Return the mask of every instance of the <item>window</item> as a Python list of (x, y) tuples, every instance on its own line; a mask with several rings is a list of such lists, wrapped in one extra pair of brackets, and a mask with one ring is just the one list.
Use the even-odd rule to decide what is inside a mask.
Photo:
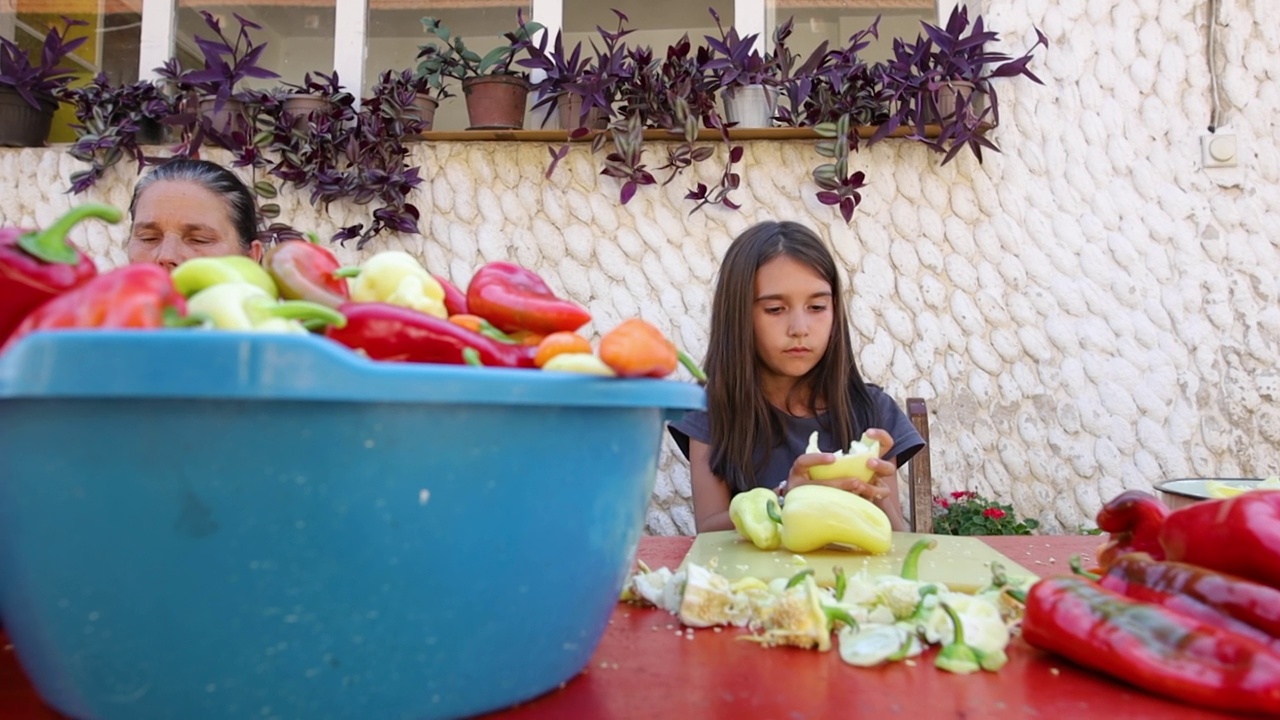
[[(742, 34), (760, 32), (767, 48), (776, 24), (793, 16), (792, 49), (803, 57), (824, 40), (841, 44), (880, 14), (880, 41), (865, 54), (872, 63), (888, 56), (894, 37), (914, 38), (920, 31), (919, 21), (943, 18), (957, 0), (609, 0), (274, 0), (178, 0), (168, 8), (177, 9), (171, 28), (163, 0), (145, 0), (149, 6), (144, 24), (142, 0), (0, 0), (0, 33), (27, 46), (37, 45), (48, 24), (64, 14), (89, 21), (92, 38), (78, 56), (87, 78), (102, 70), (115, 82), (131, 82), (175, 55), (186, 68), (201, 58), (193, 38), (208, 32), (197, 10), (204, 9), (222, 18), (224, 31), (232, 34), (239, 28), (231, 13), (238, 13), (263, 26), (252, 37), (269, 45), (263, 62), (289, 82), (299, 82), (305, 72), (337, 69), (343, 82), (357, 94), (364, 95), (382, 71), (416, 67), (418, 47), (427, 41), (420, 18), (435, 15), (482, 54), (500, 41), (501, 34), (514, 28), (517, 10), (548, 26), (552, 33), (562, 28), (569, 47), (580, 40), (588, 47), (598, 25), (609, 30), (617, 26), (612, 7), (627, 14), (632, 32), (626, 42), (652, 45), (656, 55), (686, 32), (695, 44), (717, 31), (707, 7), (714, 7), (725, 25), (735, 24)], [(462, 97), (447, 99), (436, 112), (436, 129), (461, 129), (467, 125)], [(64, 126), (50, 138), (56, 142), (73, 139)], [(63, 126), (71, 114), (64, 106), (56, 123)], [(271, 86), (273, 81), (251, 81), (253, 87)]]
[[(363, 91), (366, 95), (383, 71), (416, 68), (418, 48), (429, 41), (421, 21), (425, 17), (436, 17), (456, 36), (462, 37), (468, 48), (482, 56), (501, 42), (503, 33), (516, 29), (518, 12), (522, 10), (526, 19), (531, 17), (529, 4), (502, 0), (369, 0), (367, 55), (365, 65)], [(455, 96), (445, 99), (436, 111), (434, 130), (463, 130), (468, 124), (465, 103), (456, 82), (451, 89)]]
[(793, 18), (793, 33), (789, 41), (792, 50), (803, 60), (823, 41), (829, 41), (833, 47), (842, 46), (855, 32), (867, 28), (879, 16), (879, 36), (861, 55), (869, 65), (891, 58), (893, 40), (898, 37), (913, 39), (922, 32), (921, 21), (936, 23), (939, 16), (935, 0), (766, 0), (766, 46), (771, 46), (774, 29), (788, 18)]
[(255, 43), (268, 45), (261, 60), (262, 65), (280, 74), (280, 80), (249, 79), (244, 82), (247, 87), (265, 89), (283, 82), (300, 82), (307, 71), (331, 72), (333, 68), (335, 16), (334, 0), (299, 0), (285, 3), (274, 0), (255, 0), (222, 4), (219, 0), (179, 0), (177, 16), (176, 54), (184, 68), (201, 65), (204, 57), (194, 42), (194, 36), (213, 37), (199, 12), (203, 9), (218, 18), (223, 34), (234, 43), (240, 27), (233, 13), (262, 26), (260, 30), (250, 28), (249, 32)]
[[(62, 16), (86, 21), (89, 25), (71, 29), (71, 37), (89, 36), (89, 40), (77, 50), (72, 59), (79, 71), (76, 82), (86, 82), (100, 72), (105, 72), (113, 83), (128, 83), (138, 80), (138, 64), (141, 30), (141, 0), (104, 0), (90, 3), (83, 0), (14, 0), (0, 3), (0, 35), (13, 39), (32, 55), (37, 55), (49, 27), (62, 27)], [(68, 106), (62, 105), (55, 116), (49, 140), (53, 142), (70, 142), (76, 138), (68, 123), (74, 122), (74, 114)]]

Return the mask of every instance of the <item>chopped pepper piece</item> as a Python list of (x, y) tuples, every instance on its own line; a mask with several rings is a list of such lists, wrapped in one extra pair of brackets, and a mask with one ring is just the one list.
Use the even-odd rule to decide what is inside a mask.
[(349, 283), (351, 299), (357, 302), (379, 302), (413, 309), (440, 318), (449, 316), (444, 304), (444, 290), (436, 278), (423, 267), (416, 258), (406, 252), (389, 250), (377, 253), (361, 264), (359, 271)]
[(831, 544), (875, 554), (888, 552), (892, 544), (892, 527), (885, 512), (869, 501), (855, 494), (825, 485), (805, 484), (788, 490), (782, 512), (781, 544), (789, 551), (799, 553), (810, 552)]
[(15, 228), (0, 229), (0, 299), (0, 345), (9, 337), (29, 313), (54, 297), (83, 284), (97, 275), (97, 269), (91, 258), (68, 241), (65, 236), (73, 226), (86, 218), (95, 217), (115, 224), (122, 218), (120, 209), (100, 204), (84, 204), (72, 209), (43, 231), (25, 231)]
[[(861, 439), (852, 443), (847, 451), (834, 451), (835, 459), (831, 464), (815, 465), (809, 468), (809, 478), (820, 481), (846, 478), (855, 478), (867, 483), (874, 477), (874, 471), (867, 464), (868, 460), (880, 457), (880, 443), (865, 434)], [(806, 453), (822, 453), (817, 443), (818, 433), (814, 431), (810, 436)]]
[(745, 538), (762, 550), (772, 550), (781, 546), (782, 540), (780, 525), (782, 519), (779, 513), (779, 503), (777, 494), (770, 488), (758, 487), (735, 495), (729, 505), (730, 518), (735, 529)]
[(558, 298), (542, 278), (532, 271), (509, 262), (496, 261), (485, 264), (477, 270), (468, 287), (466, 299), (469, 312), (486, 318), (504, 332), (511, 333), (521, 330), (529, 330), (542, 336), (559, 331), (575, 331), (590, 321), (591, 315), (583, 307), (569, 300)]
[(274, 245), (264, 256), (264, 265), (278, 288), (281, 297), (292, 300), (304, 300), (318, 303), (336, 309), (350, 299), (350, 293), (347, 280), (338, 274), (341, 265), (331, 250), (315, 243), (302, 240), (291, 240)]
[(269, 272), (250, 257), (234, 256), (198, 257), (185, 260), (171, 272), (176, 288), (188, 299), (200, 292), (215, 285), (229, 283), (248, 283), (259, 288), (273, 299), (279, 297), (279, 291)]
[(119, 329), (153, 329), (182, 324), (186, 308), (185, 300), (174, 286), (169, 272), (157, 265), (147, 264), (132, 264), (99, 275), (45, 303), (28, 315), (10, 336), (4, 350), (32, 332), (50, 330), (92, 328)]
[(305, 334), (309, 331), (302, 324), (301, 320), (312, 320), (339, 327), (345, 324), (345, 317), (336, 310), (320, 304), (303, 301), (277, 301), (258, 286), (247, 282), (223, 282), (199, 291), (188, 300), (188, 311), (192, 316), (206, 319), (216, 328), (226, 330)]

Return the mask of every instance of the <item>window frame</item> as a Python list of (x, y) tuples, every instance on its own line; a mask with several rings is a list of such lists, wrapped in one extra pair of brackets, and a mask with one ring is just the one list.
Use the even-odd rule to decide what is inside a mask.
[[(368, 26), (368, 0), (335, 0), (335, 26), (333, 66), (357, 100), (364, 95), (364, 75)], [(139, 79), (159, 79), (154, 71), (173, 55), (176, 38), (177, 0), (143, 0), (139, 60)], [(734, 0), (734, 23), (741, 35), (758, 34), (757, 44), (765, 44), (764, 32), (767, 25), (767, 0)], [(532, 19), (542, 24), (553, 34), (563, 27), (564, 0), (530, 0)], [(934, 0), (938, 23), (947, 16), (961, 0)], [(357, 79), (354, 87), (350, 82), (351, 78)]]

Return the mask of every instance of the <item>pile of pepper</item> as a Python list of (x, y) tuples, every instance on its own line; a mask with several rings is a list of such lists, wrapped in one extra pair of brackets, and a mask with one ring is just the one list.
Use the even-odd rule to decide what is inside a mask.
[(1099, 553), (1100, 575), (1077, 569), (1076, 575), (1047, 578), (1036, 583), (1028, 593), (1021, 634), (1030, 644), (1149, 691), (1209, 709), (1280, 715), (1280, 491), (1255, 491), (1228, 499), (1204, 501), (1170, 512), (1152, 494), (1129, 490), (1106, 504), (1098, 515), (1098, 526), (1111, 534)]
[(705, 380), (695, 364), (654, 326), (639, 319), (626, 320), (602, 336), (597, 350), (578, 331), (592, 319), (586, 308), (556, 295), (538, 274), (510, 262), (490, 262), (478, 268), (465, 291), (423, 267), (416, 258), (402, 251), (382, 251), (366, 259), (359, 267), (343, 268), (332, 251), (310, 240), (287, 241), (270, 248), (261, 265), (244, 256), (204, 257), (187, 260), (170, 273), (152, 265), (130, 265), (99, 275), (93, 261), (66, 240), (67, 230), (88, 216), (118, 222), (123, 213), (107, 205), (78, 206), (46, 231), (0, 230), (0, 294), (6, 299), (0, 314), (0, 352), (32, 331), (77, 328), (148, 329), (191, 326), (242, 331), (321, 334), (374, 360), (546, 369), (622, 377), (666, 377), (683, 361), (698, 380)]

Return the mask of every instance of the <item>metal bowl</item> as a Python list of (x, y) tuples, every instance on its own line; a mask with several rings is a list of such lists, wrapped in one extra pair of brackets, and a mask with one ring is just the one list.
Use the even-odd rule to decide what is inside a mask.
[(1263, 481), (1261, 478), (1180, 478), (1160, 481), (1155, 484), (1155, 488), (1158, 492), (1161, 500), (1172, 510), (1176, 510), (1203, 500), (1212, 499), (1207, 486), (1211, 482), (1218, 482), (1228, 486), (1251, 490)]

